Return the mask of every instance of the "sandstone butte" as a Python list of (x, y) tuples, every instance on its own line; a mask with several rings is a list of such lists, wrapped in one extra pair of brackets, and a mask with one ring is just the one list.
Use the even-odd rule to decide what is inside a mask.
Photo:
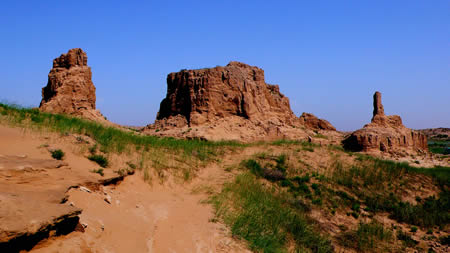
[(151, 134), (182, 137), (194, 137), (212, 140), (242, 140), (246, 141), (266, 139), (297, 138), (306, 138), (315, 133), (311, 130), (336, 130), (328, 121), (319, 119), (311, 114), (303, 114), (300, 118), (295, 116), (290, 107), (289, 99), (280, 92), (278, 85), (266, 84), (263, 69), (238, 62), (230, 62), (227, 66), (194, 70), (182, 70), (178, 72), (169, 74), (167, 78), (167, 95), (162, 101), (155, 123), (147, 126), (144, 130), (145, 133)]
[(344, 146), (349, 149), (355, 151), (374, 152), (387, 152), (387, 153), (403, 155), (410, 153), (422, 153), (427, 152), (427, 140), (425, 135), (417, 131), (405, 127), (402, 123), (402, 119), (397, 115), (387, 116), (384, 112), (384, 108), (381, 101), (381, 92), (375, 92), (373, 99), (373, 104), (374, 108), (371, 123), (367, 124), (362, 128), (352, 133), (349, 137), (344, 140)]
[(76, 48), (68, 50), (68, 52), (53, 60), (53, 66), (48, 75), (48, 83), (42, 90), (42, 98), (39, 109), (44, 112), (68, 114), (102, 122), (107, 122), (101, 114), (96, 108), (96, 89), (91, 79), (92, 75), (90, 67), (87, 64), (87, 55), (81, 48)]

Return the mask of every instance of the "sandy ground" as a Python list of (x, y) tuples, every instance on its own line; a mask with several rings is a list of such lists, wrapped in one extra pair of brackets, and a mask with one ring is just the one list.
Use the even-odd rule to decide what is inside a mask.
[[(223, 224), (214, 222), (214, 210), (206, 201), (209, 196), (198, 189), (207, 186), (219, 187), (226, 180), (233, 176), (217, 164), (203, 169), (191, 182), (181, 184), (169, 179), (164, 184), (144, 182), (143, 175), (139, 172), (127, 177), (117, 185), (100, 186), (99, 189), (89, 189), (89, 182), (102, 178), (90, 170), (99, 167), (84, 157), (73, 144), (50, 133), (37, 133), (17, 128), (0, 126), (0, 155), (11, 158), (13, 156), (39, 160), (39, 165), (51, 162), (50, 154), (43, 144), (66, 151), (65, 167), (34, 171), (33, 177), (43, 179), (38, 181), (28, 180), (25, 184), (34, 189), (57, 189), (58, 194), (46, 201), (52, 201), (53, 206), (44, 201), (44, 197), (34, 200), (42, 203), (27, 216), (32, 216), (36, 213), (52, 213), (51, 208), (81, 208), (80, 223), (85, 227), (83, 232), (73, 232), (67, 235), (52, 237), (36, 245), (30, 252), (179, 252), (246, 252), (245, 245), (231, 237), (229, 232)], [(75, 184), (86, 185), (90, 192), (77, 188), (72, 188), (66, 193), (67, 201), (63, 204), (56, 203), (64, 194), (63, 188)], [(111, 168), (106, 170), (106, 178), (115, 168)], [(39, 167), (37, 163), (31, 167)], [(32, 199), (33, 195), (26, 195)]]

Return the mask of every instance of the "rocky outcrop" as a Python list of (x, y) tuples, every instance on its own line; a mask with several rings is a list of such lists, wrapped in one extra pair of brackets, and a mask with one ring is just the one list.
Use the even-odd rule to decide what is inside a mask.
[(355, 151), (366, 151), (364, 152), (377, 151), (402, 154), (413, 152), (427, 152), (427, 141), (426, 136), (417, 131), (415, 131), (405, 127), (402, 123), (400, 116), (396, 115), (388, 116), (384, 114), (384, 109), (381, 100), (381, 93), (377, 92), (373, 96), (374, 104), (373, 116), (371, 122), (360, 129), (352, 133), (349, 137), (344, 140), (344, 146), (349, 149)]
[(167, 78), (168, 89), (166, 98), (161, 103), (160, 110), (157, 116), (158, 120), (169, 118), (178, 115), (185, 117), (188, 124), (193, 126), (215, 121), (219, 118), (224, 118), (230, 116), (238, 116), (253, 121), (257, 121), (268, 118), (277, 118), (286, 123), (291, 123), (295, 120), (295, 116), (290, 108), (289, 101), (287, 97), (280, 93), (278, 85), (274, 85), (266, 84), (264, 80), (264, 72), (262, 69), (244, 64), (239, 62), (231, 62), (225, 67), (218, 67), (206, 69), (194, 70), (183, 70), (179, 72), (169, 74)]
[(68, 52), (53, 60), (53, 66), (48, 76), (48, 83), (42, 90), (42, 100), (40, 104), (40, 110), (45, 112), (71, 114), (69, 115), (81, 116), (88, 119), (104, 121), (104, 118), (96, 108), (96, 90), (91, 78), (92, 74), (89, 66), (87, 66), (87, 55), (82, 49), (76, 48), (68, 51)]
[(229, 140), (250, 141), (286, 138), (305, 139), (310, 135), (315, 135), (309, 127), (320, 129), (334, 129), (328, 122), (319, 120), (312, 122), (310, 117), (304, 121), (295, 116), (290, 107), (289, 99), (280, 92), (278, 85), (266, 84), (263, 69), (238, 62), (230, 62), (227, 66), (194, 70), (183, 70), (179, 72), (169, 74), (167, 78), (167, 94), (161, 103), (156, 122), (144, 128), (144, 133), (155, 135), (189, 138), (198, 138), (212, 140)]
[(315, 115), (308, 113), (303, 112), (299, 118), (301, 123), (305, 125), (307, 127), (314, 130), (321, 130), (336, 131), (336, 128), (330, 123), (326, 120), (317, 118)]

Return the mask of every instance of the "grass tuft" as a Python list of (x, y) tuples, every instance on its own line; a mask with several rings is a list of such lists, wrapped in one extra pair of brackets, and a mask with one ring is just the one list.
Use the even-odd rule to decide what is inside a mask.
[(56, 159), (57, 160), (62, 160), (64, 158), (65, 154), (61, 149), (55, 149), (57, 150), (52, 150), (50, 151), (52, 158)]
[(343, 234), (340, 238), (341, 243), (346, 247), (350, 247), (355, 249), (359, 252), (378, 252), (383, 251), (382, 246), (386, 247), (388, 245), (385, 243), (391, 241), (392, 237), (392, 232), (389, 230), (383, 227), (383, 225), (373, 220), (369, 223), (359, 223), (358, 227), (356, 231), (347, 232)]
[(89, 158), (88, 159), (94, 162), (95, 162), (99, 165), (104, 168), (108, 167), (109, 163), (108, 159), (105, 156), (101, 155), (91, 155), (87, 157)]

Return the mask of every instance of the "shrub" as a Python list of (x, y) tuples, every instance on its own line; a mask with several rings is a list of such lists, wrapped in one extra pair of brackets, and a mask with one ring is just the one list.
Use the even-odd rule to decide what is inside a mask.
[(52, 158), (56, 159), (57, 160), (62, 160), (65, 155), (65, 153), (60, 149), (55, 149), (57, 150), (52, 150), (50, 151)]
[(91, 171), (94, 173), (96, 173), (102, 176), (104, 176), (104, 169), (102, 168), (100, 168), (96, 170), (94, 169)]
[(316, 198), (318, 199), (313, 199), (312, 202), (312, 204), (317, 205), (322, 205), (322, 199), (320, 198)]
[(397, 231), (397, 239), (403, 241), (404, 245), (408, 247), (413, 247), (418, 244), (418, 241), (415, 240), (411, 238), (411, 236), (405, 232), (401, 231), (403, 230), (398, 230), (400, 231)]
[(286, 166), (286, 162), (287, 156), (285, 154), (281, 154), (283, 155), (278, 156), (276, 160), (276, 169), (284, 173), (284, 171), (285, 173), (287, 169)]
[(109, 163), (106, 157), (102, 155), (91, 155), (87, 158), (90, 160), (97, 163), (99, 165), (104, 168), (108, 167)]
[(256, 161), (252, 159), (250, 159), (242, 162), (245, 168), (250, 169), (251, 172), (256, 175), (261, 176), (262, 172), (262, 168), (260, 164)]

